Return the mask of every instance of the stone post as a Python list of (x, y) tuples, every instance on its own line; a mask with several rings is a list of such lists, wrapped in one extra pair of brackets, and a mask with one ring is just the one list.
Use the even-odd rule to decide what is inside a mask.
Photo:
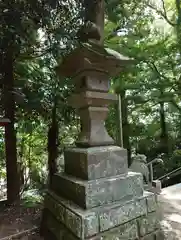
[(97, 240), (160, 239), (159, 224), (156, 214), (156, 199), (154, 193), (143, 192), (143, 179), (141, 174), (128, 171), (126, 150), (114, 145), (114, 141), (108, 134), (104, 124), (108, 111), (108, 107), (111, 102), (117, 100), (115, 95), (109, 93), (109, 79), (119, 73), (131, 60), (123, 56), (112, 50), (101, 47), (94, 44), (83, 44), (72, 52), (57, 69), (57, 72), (66, 77), (71, 77), (75, 85), (75, 93), (70, 98), (70, 103), (79, 112), (82, 123), (82, 131), (76, 144), (76, 147), (66, 149), (64, 153), (65, 163), (65, 173), (55, 174), (52, 185), (45, 198), (45, 205), (43, 222), (44, 226), (44, 235), (46, 239), (65, 240), (84, 240), (82, 239)]

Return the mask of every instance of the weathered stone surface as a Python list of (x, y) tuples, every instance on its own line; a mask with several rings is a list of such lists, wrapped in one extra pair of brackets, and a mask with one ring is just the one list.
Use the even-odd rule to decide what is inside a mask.
[[(86, 147), (101, 146), (112, 145), (114, 144), (114, 140), (109, 135), (105, 126), (104, 122), (107, 117), (108, 112), (108, 108), (107, 105), (100, 107), (103, 103), (101, 99), (102, 103), (101, 102), (99, 106), (94, 106), (94, 105), (86, 107), (79, 109), (79, 113), (82, 125), (82, 130), (79, 135), (78, 139), (75, 144), (79, 147)], [(89, 99), (89, 102), (93, 102), (93, 99)]]
[(101, 213), (100, 214), (99, 218), (100, 226), (100, 231), (104, 231), (120, 225), (124, 223), (128, 222), (141, 216), (145, 214), (146, 214), (147, 210), (146, 203), (146, 199), (142, 198), (144, 199), (138, 199), (137, 201), (133, 201), (129, 202), (123, 206), (117, 206), (117, 207), (105, 210)]
[(69, 77), (75, 76), (78, 73), (82, 70), (89, 69), (89, 70), (93, 70), (98, 69), (107, 72), (108, 76), (116, 76), (126, 65), (131, 64), (135, 61), (134, 60), (124, 56), (117, 52), (110, 49), (106, 49), (102, 46), (98, 48), (98, 46), (88, 44), (84, 44), (79, 47), (73, 50), (56, 69), (57, 73), (64, 76)]
[[(130, 221), (132, 221), (142, 216), (139, 223), (140, 228), (143, 236), (144, 231), (151, 231), (149, 227), (149, 230), (145, 218), (147, 211), (147, 207), (146, 202), (147, 194), (143, 197), (127, 202), (121, 201), (116, 204), (112, 204), (99, 207), (88, 210), (83, 210), (73, 203), (58, 196), (51, 192), (49, 192), (46, 197), (45, 204), (45, 208), (49, 210), (53, 216), (71, 232), (80, 239), (93, 238), (95, 236), (101, 236), (105, 238), (100, 238), (108, 240), (107, 236), (111, 236), (118, 235), (117, 230), (119, 232), (118, 228), (123, 229), (121, 225), (123, 225)], [(56, 213), (57, 205), (60, 209), (60, 204), (63, 214), (63, 218), (58, 211)], [(116, 232), (114, 234), (106, 235), (105, 232), (111, 230), (111, 229)], [(149, 222), (153, 227), (154, 221), (149, 218)], [(123, 238), (119, 238), (122, 240)], [(110, 238), (111, 239), (115, 238)]]
[[(97, 213), (95, 210), (89, 211), (85, 211), (69, 201), (61, 198), (56, 195), (52, 192), (50, 192), (46, 195), (45, 204), (45, 208), (49, 210), (56, 219), (64, 225), (74, 234), (78, 237), (82, 239), (86, 237), (94, 235), (99, 232), (99, 228), (98, 217)], [(60, 215), (57, 209), (61, 207), (63, 214), (64, 215), (60, 217)]]
[(122, 199), (126, 201), (130, 200), (136, 197), (139, 197), (143, 195), (143, 184), (142, 175), (138, 173), (128, 172), (127, 176), (123, 175), (108, 178), (104, 178), (97, 180), (86, 181), (62, 174), (56, 174), (53, 180), (52, 189), (58, 194), (68, 199), (72, 200), (82, 208), (87, 209), (109, 203), (118, 201)]
[[(103, 233), (101, 233), (94, 237), (89, 238), (85, 238), (83, 239), (96, 240), (135, 240), (138, 238), (137, 225), (136, 221), (134, 220), (122, 225), (116, 228), (110, 230)], [(69, 230), (50, 215), (52, 214), (50, 214), (47, 222), (47, 226), (48, 230), (52, 232), (55, 237), (56, 235), (56, 240), (77, 240), (78, 238), (70, 233), (70, 231), (67, 231)]]
[(152, 234), (149, 234), (139, 239), (142, 240), (155, 240), (155, 233), (150, 233)]
[(140, 238), (140, 240), (165, 240), (165, 238), (163, 232), (161, 230), (157, 230), (159, 231), (156, 231), (145, 236)]
[[(113, 228), (109, 230), (92, 237), (88, 238), (81, 238), (85, 240), (87, 239), (92, 240), (139, 240), (137, 239), (144, 240), (165, 240), (164, 235), (162, 231), (158, 230), (155, 231), (145, 235), (144, 236), (139, 238), (138, 234), (138, 230), (136, 220), (133, 220), (129, 222), (121, 225), (115, 228)], [(54, 218), (50, 212), (47, 223), (46, 222), (47, 231), (52, 233), (51, 238), (47, 238), (47, 240), (76, 240), (80, 239), (78, 238), (74, 235), (63, 225)]]
[(56, 216), (57, 219), (61, 222), (65, 222), (65, 213), (66, 209), (61, 203), (57, 201), (53, 198), (52, 197), (50, 194), (48, 194), (45, 196), (45, 200), (44, 203), (45, 209), (51, 209), (52, 214)]
[(157, 212), (153, 212), (143, 217), (138, 220), (139, 232), (140, 236), (142, 236), (142, 237), (155, 231), (160, 228), (160, 226), (157, 214), (155, 213)]
[(46, 221), (46, 226), (49, 232), (53, 233), (54, 237), (55, 235), (56, 240), (63, 240), (66, 230), (64, 226), (57, 221), (51, 214), (48, 214), (47, 223)]
[(73, 229), (74, 234), (79, 237), (82, 237), (82, 218), (78, 215), (75, 214), (75, 212), (73, 212), (68, 209), (66, 209), (65, 216), (65, 222), (66, 226), (70, 229)]
[(157, 203), (156, 194), (149, 192), (145, 192), (147, 196), (147, 207), (148, 213), (149, 213), (153, 212), (157, 210)]
[[(106, 107), (108, 106), (110, 102), (118, 100), (116, 95), (105, 92), (93, 91), (83, 91), (80, 93), (74, 94), (70, 97), (69, 98), (69, 103), (71, 106), (79, 109), (84, 108), (90, 106), (98, 107), (103, 106), (101, 107)], [(102, 120), (101, 116), (99, 114), (100, 119)], [(99, 79), (97, 79), (98, 84), (99, 83)], [(103, 119), (105, 119), (104, 116)], [(107, 114), (106, 115), (107, 117)]]
[(119, 226), (119, 227), (114, 228), (110, 230), (98, 235), (98, 236), (92, 238), (89, 240), (136, 240), (138, 238), (138, 234), (136, 220), (135, 222), (134, 220), (129, 222)]
[(87, 90), (91, 91), (108, 92), (109, 90), (109, 77), (107, 74), (107, 72), (98, 70), (91, 71), (90, 69), (86, 69), (83, 71), (79, 72), (79, 74), (72, 80), (75, 82), (76, 88), (76, 92), (79, 92)]
[(128, 169), (127, 162), (127, 151), (124, 149), (117, 146), (107, 146), (103, 147), (80, 148), (70, 148), (66, 149), (64, 153), (65, 165), (65, 173), (87, 180), (92, 180), (101, 178), (114, 176), (122, 174), (127, 173)]

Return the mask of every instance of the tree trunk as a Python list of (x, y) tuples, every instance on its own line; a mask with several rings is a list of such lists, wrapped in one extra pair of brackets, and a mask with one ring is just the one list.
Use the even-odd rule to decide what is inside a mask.
[(13, 58), (13, 52), (11, 47), (9, 47), (6, 53), (6, 57), (4, 63), (4, 97), (5, 117), (7, 118), (11, 121), (10, 122), (5, 128), (5, 141), (6, 159), (7, 181), (7, 199), (9, 204), (11, 204), (19, 200), (20, 186), (20, 182), (18, 170), (17, 159), (16, 133), (14, 126), (15, 122), (15, 104), (14, 95), (12, 91), (14, 87), (14, 74), (13, 63), (14, 65)]
[(177, 12), (177, 16), (176, 29), (177, 36), (178, 48), (181, 55), (181, 1), (179, 0), (175, 0), (175, 3)]
[(168, 153), (168, 133), (167, 131), (166, 120), (164, 106), (164, 102), (160, 102), (160, 125), (161, 129), (160, 142), (160, 151), (164, 153)]
[(51, 123), (49, 127), (48, 134), (48, 161), (49, 179), (49, 183), (51, 187), (53, 175), (57, 172), (57, 166), (58, 148), (58, 124), (56, 119), (56, 115), (57, 101), (55, 97), (54, 105), (52, 111), (52, 116)]
[(128, 154), (128, 166), (132, 165), (131, 164), (131, 148), (129, 136), (129, 130), (128, 113), (128, 106), (126, 97), (125, 92), (126, 91), (122, 91), (121, 93), (121, 97), (122, 101), (121, 102), (122, 116), (122, 120), (123, 136), (123, 145), (126, 150), (127, 148)]
[(19, 170), (18, 170), (20, 174), (19, 173), (20, 181), (20, 187), (21, 191), (23, 187), (24, 187), (25, 179), (25, 168), (23, 164), (24, 151), (25, 145), (25, 140), (24, 136), (21, 140), (19, 155), (20, 162), (19, 163), (19, 167), (18, 165)]
[(31, 132), (29, 134), (28, 149), (28, 162), (29, 176), (29, 184), (31, 185), (33, 182), (33, 171), (31, 159), (31, 155), (32, 143), (32, 129)]

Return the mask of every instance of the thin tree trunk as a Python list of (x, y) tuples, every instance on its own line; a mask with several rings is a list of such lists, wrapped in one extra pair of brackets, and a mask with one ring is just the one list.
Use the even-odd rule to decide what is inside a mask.
[(25, 147), (25, 138), (23, 137), (21, 141), (19, 155), (20, 162), (19, 166), (20, 180), (20, 188), (22, 189), (24, 187), (25, 179), (24, 175), (25, 173), (25, 167), (23, 165), (24, 149)]
[(9, 119), (10, 119), (10, 123), (5, 127), (5, 141), (6, 159), (7, 181), (7, 199), (9, 204), (11, 204), (19, 200), (20, 186), (20, 182), (18, 170), (17, 159), (16, 133), (14, 126), (15, 122), (15, 103), (14, 96), (12, 92), (12, 91), (14, 87), (14, 79), (13, 58), (13, 52), (11, 47), (9, 47), (6, 54), (6, 58), (4, 64), (4, 97), (5, 117)]
[(164, 102), (160, 102), (160, 121), (161, 133), (160, 138), (161, 152), (168, 153), (168, 135), (166, 123), (165, 111), (164, 106)]
[(121, 97), (122, 101), (121, 102), (122, 116), (122, 120), (123, 136), (123, 145), (126, 150), (127, 148), (128, 154), (128, 166), (132, 165), (131, 164), (131, 148), (129, 134), (129, 130), (128, 113), (128, 106), (126, 97), (125, 92), (126, 91), (122, 91), (121, 93)]
[(29, 180), (30, 186), (33, 182), (33, 172), (31, 160), (31, 156), (32, 142), (32, 129), (29, 135), (28, 148), (28, 161), (29, 175)]
[(177, 13), (177, 19), (176, 30), (177, 36), (178, 48), (181, 55), (181, 1), (179, 0), (175, 0), (175, 2)]
[(49, 183), (51, 187), (53, 175), (57, 172), (57, 166), (58, 148), (58, 125), (56, 117), (57, 101), (55, 97), (54, 105), (52, 111), (52, 117), (50, 126), (48, 132), (48, 160), (49, 178)]

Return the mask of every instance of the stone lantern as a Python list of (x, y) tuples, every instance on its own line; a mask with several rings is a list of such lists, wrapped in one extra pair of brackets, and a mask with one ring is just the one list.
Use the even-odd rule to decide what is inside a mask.
[(110, 78), (118, 74), (125, 65), (132, 61), (126, 57), (123, 56), (114, 51), (109, 49), (105, 49), (96, 45), (82, 44), (79, 48), (74, 50), (74, 52), (67, 57), (63, 63), (57, 70), (59, 74), (64, 76), (73, 78), (75, 86), (75, 93), (69, 100), (71, 106), (77, 109), (81, 119), (82, 125), (82, 131), (76, 144), (81, 147), (83, 147), (113, 145), (114, 143), (113, 139), (109, 136), (106, 129), (105, 130), (104, 122), (107, 116), (108, 110), (108, 106), (111, 102), (116, 100), (116, 95), (108, 93), (109, 89), (109, 84)]
[[(93, 44), (83, 44), (74, 50), (56, 69), (58, 74), (71, 78), (75, 85), (75, 93), (69, 98), (69, 103), (78, 110), (82, 124), (82, 130), (76, 143), (76, 147), (68, 148), (64, 151), (65, 173), (61, 173), (55, 174), (52, 183), (45, 198), (45, 204), (43, 215), (41, 232), (47, 240), (117, 240), (155, 239), (159, 234), (159, 225), (158, 220), (155, 214), (156, 208), (156, 199), (153, 193), (144, 192), (143, 187), (143, 179), (142, 174), (128, 171), (127, 160), (127, 151), (115, 145), (113, 140), (108, 134), (104, 124), (108, 111), (109, 104), (117, 99), (115, 95), (109, 93), (109, 82), (110, 78), (115, 76), (129, 64), (134, 61), (123, 56), (112, 50)], [(145, 238), (150, 235), (153, 238)]]

